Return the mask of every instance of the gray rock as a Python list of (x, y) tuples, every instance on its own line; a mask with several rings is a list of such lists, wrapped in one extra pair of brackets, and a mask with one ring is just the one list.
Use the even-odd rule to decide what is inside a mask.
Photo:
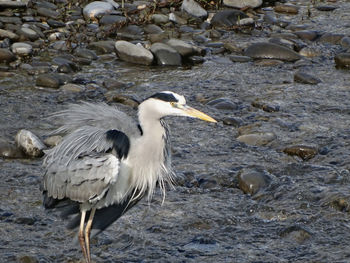
[(255, 43), (250, 46), (245, 50), (244, 55), (247, 56), (251, 57), (255, 59), (277, 59), (285, 61), (289, 61), (292, 62), (300, 59), (301, 57), (299, 54), (292, 50), (283, 46), (272, 43)]
[(267, 187), (270, 183), (271, 182), (271, 178), (267, 175), (267, 173), (261, 170), (253, 168), (245, 168), (241, 170), (240, 170), (237, 177), (238, 179), (238, 185), (239, 187), (244, 193), (252, 195), (256, 194), (258, 191), (262, 189)]
[(42, 74), (37, 77), (36, 81), (36, 85), (38, 86), (52, 88), (56, 89), (58, 88), (62, 85), (71, 81), (64, 75), (62, 75), (54, 73), (51, 73), (47, 74)]
[(37, 13), (42, 16), (54, 19), (59, 19), (60, 15), (61, 14), (56, 11), (51, 9), (50, 9), (42, 7), (41, 7), (37, 9)]
[[(75, 92), (80, 92), (84, 91), (84, 87), (80, 85), (69, 83), (66, 84), (61, 86), (60, 85), (60, 90), (67, 92), (72, 92), (77, 93)], [(46, 141), (45, 144), (47, 144)]]
[(124, 27), (117, 32), (118, 37), (123, 39), (126, 40), (140, 40), (143, 38), (144, 32), (142, 28), (136, 25), (130, 25), (125, 27)]
[(317, 31), (309, 30), (300, 30), (302, 31), (297, 31), (293, 33), (298, 36), (300, 39), (305, 40), (313, 41), (314, 40), (318, 37), (318, 35)]
[(150, 49), (155, 56), (159, 65), (166, 66), (177, 66), (181, 65), (181, 56), (175, 49), (168, 45), (163, 43), (153, 43)]
[(50, 27), (55, 28), (65, 27), (67, 25), (64, 22), (52, 19), (48, 19), (47, 22)]
[(103, 16), (104, 15), (111, 13), (114, 9), (114, 6), (110, 3), (99, 1), (95, 1), (86, 5), (83, 9), (83, 14), (85, 18), (85, 19), (90, 20), (88, 19), (95, 20)]
[(339, 44), (341, 40), (345, 35), (344, 34), (334, 33), (324, 33), (318, 40), (318, 42), (323, 43), (335, 44)]
[(3, 62), (8, 63), (14, 61), (16, 58), (16, 56), (9, 50), (5, 48), (0, 48), (0, 63)]
[(28, 39), (32, 41), (34, 41), (38, 39), (40, 38), (38, 37), (40, 37), (38, 33), (32, 29), (27, 27), (22, 27), (18, 32), (19, 35), (23, 36)]
[(169, 16), (162, 14), (154, 14), (151, 16), (151, 20), (156, 24), (164, 24), (168, 22), (169, 22)]
[(104, 25), (122, 25), (126, 24), (127, 20), (127, 18), (123, 16), (119, 15), (111, 15), (107, 14), (109, 15), (105, 15), (100, 19), (99, 24)]
[(240, 9), (245, 7), (249, 7), (254, 8), (261, 6), (262, 2), (262, 0), (223, 0), (224, 5), (235, 8)]
[(310, 84), (315, 85), (321, 82), (321, 80), (314, 76), (304, 72), (300, 71), (299, 71), (294, 74), (294, 81), (297, 82), (305, 84)]
[(164, 30), (158, 26), (154, 24), (148, 24), (144, 27), (144, 31), (148, 34), (160, 34), (164, 32)]
[(343, 37), (340, 41), (340, 44), (342, 47), (347, 49), (350, 48), (350, 37), (346, 36), (347, 37)]
[(180, 55), (186, 57), (186, 56), (197, 55), (201, 54), (201, 49), (182, 40), (171, 38), (173, 39), (170, 39), (165, 43), (175, 49)]
[(22, 22), (21, 18), (17, 17), (10, 17), (4, 16), (0, 16), (0, 22), (7, 24), (7, 23), (12, 24), (22, 24)]
[(187, 20), (179, 16), (174, 13), (170, 13), (169, 16), (169, 21), (170, 21), (176, 24), (183, 25), (187, 24)]
[(267, 144), (276, 139), (276, 135), (274, 133), (270, 132), (263, 132), (259, 133), (254, 133), (241, 135), (236, 139), (240, 142), (242, 142), (249, 145), (259, 146), (263, 146)]
[(212, 26), (217, 27), (230, 27), (238, 24), (236, 23), (241, 19), (248, 18), (248, 16), (244, 13), (240, 11), (236, 10), (223, 10), (225, 11), (220, 11), (214, 15), (211, 21)]
[(350, 68), (350, 53), (340, 53), (336, 55), (334, 59), (335, 61), (336, 66), (340, 68)]
[(247, 56), (246, 56), (230, 55), (229, 58), (232, 62), (240, 62), (242, 63), (252, 61), (252, 58)]
[(43, 155), (43, 151), (46, 147), (44, 143), (34, 134), (28, 130), (22, 129), (17, 134), (15, 138), (15, 140), (18, 146), (23, 150), (25, 154), (31, 157), (39, 157)]
[(12, 52), (17, 55), (20, 56), (27, 56), (31, 54), (33, 49), (31, 45), (26, 43), (19, 42), (15, 42), (11, 47)]
[(138, 64), (148, 65), (152, 64), (153, 60), (153, 55), (150, 51), (146, 49), (141, 45), (136, 45), (126, 41), (117, 41), (115, 44), (115, 48), (117, 53), (119, 57), (120, 58), (125, 61)]
[(9, 1), (3, 0), (5, 1), (0, 1), (0, 9), (13, 8), (15, 9), (20, 8), (26, 8), (28, 4), (28, 1)]
[(300, 244), (301, 244), (308, 240), (312, 237), (312, 233), (309, 231), (300, 226), (296, 225), (291, 226), (287, 227), (280, 231), (279, 235), (285, 239), (293, 240), (289, 242), (296, 242)]
[(98, 58), (98, 57), (94, 51), (92, 50), (81, 48), (79, 48), (75, 50), (74, 54), (79, 57), (82, 58), (90, 59), (93, 60), (97, 60)]
[(227, 98), (219, 98), (208, 102), (207, 105), (213, 106), (214, 107), (218, 109), (225, 110), (235, 110), (239, 107), (234, 102)]
[(115, 51), (115, 41), (111, 41), (107, 40), (108, 41), (103, 41), (93, 42), (88, 45), (88, 47), (96, 51), (98, 55), (99, 54), (103, 54), (112, 53)]
[(208, 15), (206, 10), (201, 7), (198, 3), (193, 0), (185, 0), (182, 2), (181, 9), (183, 11), (194, 17), (201, 18), (206, 18)]
[(1, 39), (8, 38), (11, 40), (16, 40), (20, 37), (18, 35), (10, 31), (6, 30), (0, 29), (0, 37)]
[(304, 161), (312, 159), (318, 152), (318, 150), (314, 147), (302, 145), (296, 145), (298, 146), (293, 146), (284, 148), (283, 151), (285, 153), (292, 156), (296, 156), (300, 157)]

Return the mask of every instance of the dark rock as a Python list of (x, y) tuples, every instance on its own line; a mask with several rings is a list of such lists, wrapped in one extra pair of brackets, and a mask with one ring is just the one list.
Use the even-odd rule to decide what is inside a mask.
[(231, 26), (237, 25), (238, 20), (245, 18), (248, 18), (248, 16), (244, 13), (240, 11), (236, 10), (223, 10), (225, 11), (220, 11), (216, 13), (213, 17), (211, 21), (212, 26), (217, 27), (233, 27)]
[(149, 24), (145, 25), (144, 29), (145, 33), (150, 34), (160, 34), (164, 32), (164, 30), (158, 26), (154, 24)]
[(18, 34), (26, 39), (31, 40), (29, 41), (34, 41), (40, 38), (39, 34), (37, 32), (30, 28), (24, 27), (21, 28), (21, 29), (17, 31), (17, 35)]
[(226, 117), (222, 119), (223, 123), (224, 124), (230, 126), (238, 127), (242, 125), (243, 121), (242, 119), (235, 117)]
[(314, 40), (318, 37), (318, 33), (317, 31), (307, 30), (300, 30), (302, 31), (297, 31), (293, 33), (298, 36), (300, 39), (305, 40), (313, 41)]
[(15, 9), (20, 8), (26, 8), (28, 3), (27, 1), (8, 1), (4, 0), (6, 1), (0, 1), (0, 9), (13, 8)]
[(35, 218), (25, 217), (21, 217), (17, 218), (13, 221), (18, 224), (31, 225), (35, 225), (33, 224), (37, 221), (36, 220)]
[(206, 189), (210, 189), (218, 187), (219, 184), (218, 183), (216, 179), (213, 175), (209, 175), (205, 174), (204, 175), (200, 175), (196, 176), (197, 183), (200, 188)]
[(170, 39), (165, 43), (175, 49), (181, 56), (185, 57), (195, 55), (200, 55), (202, 50), (201, 49), (182, 40), (176, 39)]
[(336, 55), (334, 59), (335, 61), (336, 66), (340, 68), (350, 68), (350, 53), (340, 53)]
[(153, 43), (150, 49), (151, 51), (155, 56), (157, 60), (158, 65), (167, 66), (180, 66), (181, 64), (181, 56), (175, 49), (170, 46), (163, 43)]
[(127, 18), (123, 16), (119, 15), (111, 15), (107, 14), (109, 15), (104, 15), (99, 21), (100, 24), (103, 25), (122, 25), (126, 24), (127, 20)]
[(252, 106), (257, 108), (261, 109), (266, 112), (277, 112), (281, 109), (280, 108), (277, 104), (277, 106), (273, 105), (270, 105), (264, 102), (257, 100), (252, 102)]
[(7, 23), (12, 24), (22, 24), (22, 20), (18, 17), (12, 17), (0, 16), (0, 22), (2, 23), (9, 24)]
[(24, 255), (22, 256), (17, 256), (17, 258), (16, 262), (21, 263), (39, 263), (39, 261), (36, 257), (29, 255)]
[(6, 30), (0, 29), (0, 37), (1, 39), (8, 38), (11, 40), (12, 40), (16, 41), (19, 37), (18, 35), (8, 30)]
[(267, 174), (267, 173), (258, 169), (252, 168), (245, 168), (238, 172), (238, 185), (239, 187), (244, 193), (252, 195), (256, 194), (256, 193), (262, 189), (267, 187), (270, 183), (271, 179)]
[(287, 147), (283, 149), (283, 152), (289, 155), (293, 156), (297, 156), (301, 158), (302, 160), (306, 161), (312, 159), (318, 152), (318, 150), (316, 148), (308, 146), (300, 145), (301, 146), (297, 146)]
[(66, 25), (64, 22), (52, 19), (48, 19), (47, 22), (50, 26), (50, 27), (57, 28), (61, 27), (65, 27)]
[(75, 55), (81, 58), (84, 58), (93, 60), (97, 60), (98, 58), (98, 57), (94, 51), (92, 50), (81, 48), (79, 48), (74, 51), (74, 53)]
[(110, 91), (105, 94), (106, 99), (110, 102), (114, 102), (121, 103), (121, 104), (129, 106), (133, 108), (137, 108), (139, 104), (133, 97), (123, 95), (116, 91)]
[(205, 58), (201, 56), (193, 56), (186, 58), (186, 61), (184, 61), (193, 65), (200, 64), (205, 62)]
[(292, 62), (300, 59), (301, 57), (299, 54), (292, 50), (283, 46), (278, 45), (273, 43), (255, 43), (250, 46), (245, 50), (244, 55), (251, 57), (255, 59), (278, 59), (280, 60)]
[(70, 73), (74, 71), (76, 71), (80, 69), (79, 66), (72, 61), (68, 59), (61, 57), (56, 57), (52, 59), (52, 62), (53, 64), (58, 66), (57, 71), (61, 73)]
[(248, 56), (244, 56), (230, 55), (229, 58), (232, 62), (240, 62), (242, 63), (252, 61), (252, 58)]
[(229, 99), (227, 98), (220, 98), (208, 102), (207, 105), (209, 105), (214, 107), (218, 109), (225, 110), (236, 110), (238, 107), (238, 105)]
[(0, 63), (4, 63), (2, 62), (8, 63), (13, 61), (17, 58), (16, 57), (10, 50), (4, 48), (0, 48)]
[(316, 9), (320, 11), (332, 11), (338, 8), (339, 7), (328, 5), (320, 5), (316, 6)]
[(117, 34), (119, 38), (129, 40), (140, 40), (143, 38), (144, 32), (142, 28), (136, 25), (131, 25), (127, 26), (122, 28), (123, 29), (118, 30)]
[(23, 151), (14, 145), (3, 142), (0, 141), (0, 157), (5, 158), (23, 158), (24, 156), (24, 155)]
[(135, 84), (133, 83), (126, 83), (119, 81), (115, 79), (108, 79), (103, 81), (103, 85), (106, 89), (110, 90), (121, 89), (129, 88), (133, 86)]
[(297, 82), (305, 84), (310, 84), (315, 85), (321, 82), (321, 80), (316, 77), (304, 72), (300, 71), (299, 71), (294, 74), (294, 81)]
[(340, 45), (344, 48), (349, 49), (350, 47), (350, 37), (346, 37), (348, 36), (344, 37), (340, 40)]

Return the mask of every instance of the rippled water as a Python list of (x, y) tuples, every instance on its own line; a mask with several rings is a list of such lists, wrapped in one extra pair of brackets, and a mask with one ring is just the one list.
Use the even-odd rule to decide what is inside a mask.
[[(63, 107), (64, 103), (79, 100), (103, 101), (106, 90), (102, 87), (103, 79), (114, 78), (134, 85), (119, 92), (143, 98), (161, 90), (172, 90), (188, 97), (188, 103), (220, 120), (227, 116), (240, 118), (243, 126), (259, 132), (274, 132), (277, 138), (265, 146), (251, 146), (238, 142), (239, 129), (232, 126), (209, 124), (200, 121), (176, 118), (168, 119), (172, 129), (173, 141), (173, 166), (179, 176), (179, 184), (175, 190), (170, 190), (162, 206), (160, 196), (156, 196), (151, 204), (144, 201), (130, 211), (109, 229), (93, 240), (92, 251), (95, 262), (346, 262), (350, 261), (350, 227), (349, 204), (350, 200), (349, 147), (350, 137), (349, 70), (335, 70), (333, 56), (341, 47), (318, 44), (323, 53), (302, 69), (323, 80), (317, 85), (294, 84), (293, 75), (298, 69), (295, 63), (269, 67), (258, 66), (254, 62), (242, 63), (232, 63), (227, 57), (208, 55), (205, 64), (187, 69), (132, 66), (116, 60), (98, 61), (75, 75), (96, 83), (95, 88), (87, 88), (83, 93), (71, 93), (35, 87), (35, 77), (19, 72), (0, 80), (0, 104), (2, 111), (0, 122), (0, 135), (10, 141), (19, 129), (26, 128), (43, 137), (52, 126), (42, 119), (47, 114)], [(0, 261), (12, 262), (23, 256), (28, 256), (41, 262), (77, 262), (81, 256), (80, 248), (71, 242), (75, 233), (66, 231), (63, 222), (52, 213), (45, 211), (41, 205), (40, 181), (42, 175), (41, 160), (0, 160)], [(314, 13), (315, 17), (307, 21), (316, 29), (350, 34), (348, 23), (350, 3), (337, 2), (342, 8), (332, 12)], [(267, 173), (272, 179), (270, 185), (253, 196), (244, 194), (237, 186), (237, 173), (244, 168), (251, 168)], [(308, 162), (281, 152), (286, 146), (305, 145), (318, 148), (319, 153)], [(198, 102), (199, 97), (210, 100), (220, 97), (228, 98), (238, 105), (236, 110), (219, 110)], [(278, 112), (266, 112), (252, 106), (252, 102), (257, 100), (279, 108)], [(258, 39), (231, 33), (226, 38), (245, 45)], [(301, 23), (302, 14), (293, 18), (293, 23)], [(131, 113), (132, 109), (120, 106)]]

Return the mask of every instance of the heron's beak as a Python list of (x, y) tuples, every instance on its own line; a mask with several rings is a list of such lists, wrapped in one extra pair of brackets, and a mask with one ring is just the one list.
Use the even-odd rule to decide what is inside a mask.
[(216, 123), (217, 121), (211, 117), (202, 112), (195, 109), (191, 107), (187, 106), (186, 105), (183, 109), (183, 110), (188, 116), (201, 119), (205, 121)]

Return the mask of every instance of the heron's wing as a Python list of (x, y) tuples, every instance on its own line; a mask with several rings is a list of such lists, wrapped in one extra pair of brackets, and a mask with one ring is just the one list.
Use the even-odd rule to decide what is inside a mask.
[(117, 180), (120, 162), (118, 158), (111, 154), (101, 154), (97, 155), (88, 155), (72, 161), (66, 166), (52, 164), (46, 172), (43, 183), (44, 189), (51, 198), (58, 199), (68, 198), (74, 201), (81, 202), (87, 202), (94, 203), (104, 197), (108, 190), (110, 185), (114, 183)]
[(94, 103), (85, 102), (78, 104), (69, 104), (66, 109), (53, 114), (49, 118), (60, 125), (58, 129), (53, 132), (56, 133), (61, 133), (72, 132), (84, 126), (89, 126), (109, 130), (113, 129), (118, 130), (124, 133), (128, 136), (133, 136), (139, 134), (137, 124), (134, 119), (129, 116), (115, 107), (114, 106), (110, 106), (104, 103)]

